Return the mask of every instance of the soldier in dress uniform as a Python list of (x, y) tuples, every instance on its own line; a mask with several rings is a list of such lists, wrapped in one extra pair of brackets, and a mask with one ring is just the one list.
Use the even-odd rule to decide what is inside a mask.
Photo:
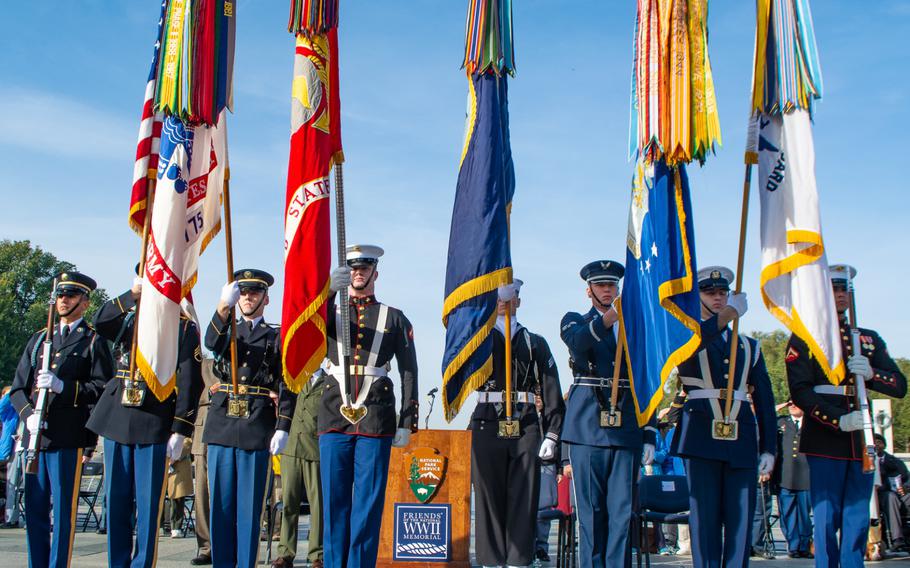
[[(330, 363), (318, 419), (320, 464), (324, 506), (324, 562), (330, 568), (375, 566), (391, 447), (405, 447), (417, 426), (418, 390), (416, 353), (411, 324), (400, 310), (379, 302), (374, 295), (378, 274), (377, 265), (383, 251), (380, 247), (369, 245), (352, 245), (346, 249), (347, 265), (332, 270), (330, 286), (335, 293), (348, 286), (350, 297), (350, 322), (340, 322), (340, 307), (336, 310), (335, 295), (329, 302), (327, 316), (328, 355)], [(350, 364), (350, 391), (347, 386), (342, 366), (341, 325), (349, 325), (352, 342)], [(401, 385), (400, 412), (396, 418), (394, 385), (389, 375), (393, 356), (397, 361)]]
[(851, 342), (851, 327), (847, 317), (850, 301), (848, 282), (857, 272), (848, 265), (831, 266), (830, 272), (836, 309), (839, 317), (843, 352), (849, 375), (840, 385), (832, 385), (806, 343), (794, 334), (790, 338), (786, 356), (787, 374), (792, 399), (805, 413), (799, 449), (807, 455), (810, 469), (810, 495), (815, 523), (814, 530), (816, 566), (862, 567), (869, 527), (869, 507), (873, 485), (873, 473), (864, 473), (862, 461), (865, 450), (862, 413), (857, 405), (855, 380), (864, 380), (866, 388), (896, 398), (904, 397), (907, 390), (906, 379), (888, 353), (885, 343), (875, 331), (860, 327), (861, 353), (853, 353)]
[[(513, 315), (522, 302), (518, 295), (523, 281), (515, 279), (513, 283), (499, 288), (498, 315), (493, 334), (493, 371), (491, 376), (478, 390), (476, 407), (471, 417), (472, 443), (472, 479), (475, 496), (475, 546), (477, 562), (486, 567), (500, 566), (523, 567), (530, 565), (534, 558), (540, 472), (538, 457), (543, 460), (552, 460), (556, 456), (565, 409), (555, 362), (546, 340), (518, 323)], [(513, 420), (519, 423), (520, 431), (516, 437), (505, 436), (499, 430), (500, 422), (505, 420), (505, 312), (511, 301), (512, 385)], [(535, 397), (538, 392), (542, 400), (543, 416), (547, 430), (542, 442)]]
[[(283, 382), (279, 329), (264, 322), (263, 313), (269, 302), (268, 289), (275, 279), (263, 270), (245, 269), (234, 272), (234, 280), (222, 288), (219, 305), (206, 331), (205, 344), (214, 354), (219, 382), (211, 389), (212, 395), (202, 439), (207, 445), (210, 509), (209, 525), (213, 566), (219, 567), (252, 567), (256, 565), (259, 547), (259, 521), (269, 480), (270, 455), (279, 455), (286, 444), (297, 397)], [(241, 316), (237, 322), (237, 393), (232, 386), (230, 352), (231, 308), (238, 304)]]
[[(135, 308), (141, 296), (142, 279), (136, 276), (132, 288), (102, 305), (94, 319), (98, 335), (111, 342), (116, 366), (115, 377), (106, 384), (104, 394), (93, 409), (87, 427), (104, 438), (104, 452), (108, 562), (110, 566), (150, 567), (155, 564), (162, 491), (168, 460), (175, 461), (179, 459), (185, 439), (192, 436), (197, 404), (203, 386), (200, 367), (201, 357), (199, 330), (191, 319), (182, 314), (179, 322), (178, 357), (174, 390), (164, 401), (159, 401), (137, 370), (134, 377), (130, 376), (130, 361), (135, 322)], [(136, 538), (135, 547), (133, 540), (133, 519), (135, 519)]]
[(607, 422), (617, 346), (618, 315), (612, 305), (619, 292), (618, 284), (624, 273), (623, 265), (615, 261), (603, 260), (589, 263), (581, 269), (580, 276), (587, 284), (587, 295), (593, 305), (586, 314), (568, 312), (561, 321), (561, 337), (568, 347), (575, 382), (570, 388), (562, 436), (568, 450), (563, 457), (571, 466), (580, 530), (579, 558), (582, 567), (624, 566), (631, 555), (629, 532), (633, 490), (641, 464), (649, 464), (653, 461), (656, 437), (656, 421), (653, 416), (644, 429), (638, 426), (625, 360), (621, 360), (618, 405), (620, 424)]
[(779, 445), (778, 451), (779, 458), (777, 466), (780, 490), (778, 499), (781, 523), (788, 547), (788, 555), (792, 558), (802, 557), (807, 558), (815, 558), (810, 551), (812, 528), (809, 492), (809, 468), (806, 456), (798, 450), (804, 415), (802, 410), (790, 401), (785, 404), (789, 415), (778, 417)]
[[(91, 293), (96, 287), (95, 281), (86, 275), (72, 271), (59, 274), (55, 294), (55, 306), (58, 322), (52, 330), (43, 329), (33, 335), (28, 342), (17, 367), (10, 394), (12, 403), (26, 427), (29, 437), (41, 433), (37, 474), (25, 475), (25, 511), (29, 566), (64, 568), (70, 565), (76, 497), (80, 485), (83, 451), (94, 437), (86, 428), (90, 407), (96, 403), (113, 372), (109, 348), (83, 318)], [(35, 405), (39, 388), (49, 390), (43, 429)], [(49, 332), (52, 336), (51, 362), (47, 371), (42, 371), (43, 361), (42, 345)]]
[(697, 567), (739, 567), (747, 565), (751, 544), (751, 521), (756, 502), (757, 477), (771, 475), (774, 466), (777, 438), (777, 429), (773, 394), (764, 359), (757, 340), (741, 335), (736, 339), (738, 347), (729, 422), (724, 421), (731, 347), (731, 331), (725, 327), (728, 321), (745, 313), (746, 304), (744, 295), (729, 295), (733, 272), (722, 266), (711, 266), (699, 270), (698, 279), (702, 321), (710, 321), (716, 317), (724, 326), (719, 333), (708, 333), (696, 354), (678, 366), (678, 375), (687, 398), (670, 452), (685, 459), (690, 498), (690, 522), (693, 565)]

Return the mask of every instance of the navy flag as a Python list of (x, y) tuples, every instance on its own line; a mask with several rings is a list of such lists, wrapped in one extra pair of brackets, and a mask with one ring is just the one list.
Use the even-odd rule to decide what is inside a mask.
[(634, 401), (639, 425), (646, 424), (661, 401), (664, 383), (676, 366), (694, 354), (701, 343), (700, 318), (700, 302), (695, 278), (696, 272), (695, 244), (688, 181), (684, 164), (671, 168), (664, 162), (646, 163), (639, 159), (633, 178), (627, 245), (626, 269), (623, 293), (615, 304), (619, 313)]
[(509, 243), (508, 214), (515, 183), (509, 139), (507, 100), (507, 79), (505, 75), (484, 74), (469, 76), (469, 94), (465, 138), (457, 184), (450, 232), (443, 313), (443, 323), (446, 328), (446, 340), (442, 366), (443, 409), (446, 420), (451, 421), (455, 417), (469, 395), (486, 381), (492, 373), (492, 342), (490, 335), (496, 320), (497, 287), (513, 281)]

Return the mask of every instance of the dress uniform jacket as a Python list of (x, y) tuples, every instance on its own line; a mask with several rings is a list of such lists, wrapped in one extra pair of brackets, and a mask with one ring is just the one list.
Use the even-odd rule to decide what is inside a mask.
[(801, 434), (801, 429), (797, 429), (795, 421), (789, 416), (783, 416), (778, 419), (778, 430), (780, 434), (779, 458), (776, 466), (779, 476), (779, 486), (792, 491), (808, 491), (810, 483), (808, 462), (805, 455), (799, 451), (799, 446)]
[(734, 400), (731, 412), (738, 424), (738, 437), (737, 441), (717, 440), (712, 437), (713, 420), (723, 418), (724, 398), (695, 398), (691, 393), (701, 389), (725, 389), (729, 370), (730, 345), (727, 339), (731, 334), (728, 329), (707, 343), (702, 350), (678, 366), (679, 378), (687, 395), (671, 450), (674, 455), (726, 462), (735, 468), (757, 467), (758, 456), (763, 453), (774, 455), (776, 451), (777, 433), (773, 394), (764, 359), (757, 341), (741, 334), (738, 341), (737, 364), (733, 389), (745, 395), (751, 394), (752, 405), (744, 400)]
[[(289, 431), (297, 397), (285, 385), (282, 376), (279, 330), (261, 320), (251, 329), (251, 322), (241, 319), (237, 324), (237, 354), (238, 390), (242, 392), (245, 387), (260, 387), (278, 394), (277, 419), (275, 404), (270, 396), (260, 395), (249, 396), (249, 418), (241, 419), (227, 416), (229, 392), (219, 391), (212, 394), (203, 436), (203, 442), (247, 450), (267, 450), (275, 429)], [(206, 331), (205, 344), (216, 356), (216, 370), (222, 385), (230, 385), (230, 322), (225, 322), (215, 313)]]
[[(861, 460), (865, 450), (863, 430), (844, 432), (839, 427), (840, 418), (844, 415), (858, 409), (855, 396), (818, 394), (813, 387), (831, 385), (821, 367), (811, 354), (805, 342), (794, 335), (790, 338), (786, 357), (787, 373), (792, 399), (805, 413), (799, 449), (805, 454), (836, 459)], [(906, 379), (888, 352), (885, 343), (875, 331), (860, 328), (861, 354), (867, 357), (873, 370), (873, 378), (866, 382), (866, 388), (892, 397), (901, 398), (906, 395), (907, 387)], [(845, 361), (852, 355), (850, 326), (843, 320), (840, 327)], [(849, 375), (842, 384), (849, 387), (855, 385), (855, 378)]]
[[(387, 375), (393, 356), (397, 361), (401, 384), (401, 399), (399, 415), (396, 422), (395, 396), (392, 380), (387, 376), (375, 377), (363, 403), (368, 414), (356, 424), (352, 424), (340, 414), (342, 399), (337, 379), (343, 376), (340, 367), (338, 322), (340, 310), (336, 310), (334, 297), (329, 303), (327, 329), (328, 342), (327, 349), (332, 366), (328, 370), (331, 376), (337, 372), (337, 377), (327, 377), (318, 418), (319, 433), (332, 432), (373, 436), (393, 436), (397, 428), (417, 429), (418, 391), (416, 350), (414, 345), (412, 325), (400, 310), (377, 301), (375, 296), (361, 298), (350, 297), (351, 365), (355, 372), (351, 373), (352, 388), (348, 395), (352, 403), (358, 398), (365, 379), (363, 366), (384, 369)], [(376, 336), (381, 323), (382, 336), (377, 346)]]
[[(85, 428), (91, 408), (98, 400), (107, 382), (113, 374), (110, 351), (107, 345), (83, 319), (64, 339), (60, 332), (60, 325), (56, 324), (53, 334), (50, 371), (54, 372), (63, 383), (63, 391), (58, 394), (49, 391), (46, 418), (46, 426), (41, 435), (41, 449), (78, 448), (94, 447), (97, 438)], [(43, 365), (42, 343), (46, 335), (43, 329), (31, 337), (19, 362), (10, 393), (11, 400), (23, 422), (34, 412), (33, 397), (36, 377)]]
[(107, 383), (103, 394), (92, 412), (88, 425), (89, 429), (104, 437), (122, 444), (154, 444), (165, 443), (172, 432), (192, 438), (198, 400), (203, 386), (201, 374), (201, 352), (199, 342), (199, 333), (195, 323), (188, 319), (180, 319), (178, 361), (175, 390), (165, 401), (159, 401), (151, 391), (146, 392), (142, 405), (138, 407), (130, 407), (120, 404), (124, 381), (120, 377), (129, 377), (130, 353), (135, 321), (134, 312), (135, 303), (130, 291), (123, 294), (106, 302), (96, 314), (95, 325), (98, 334), (105, 339), (112, 342), (117, 372), (115, 378)]

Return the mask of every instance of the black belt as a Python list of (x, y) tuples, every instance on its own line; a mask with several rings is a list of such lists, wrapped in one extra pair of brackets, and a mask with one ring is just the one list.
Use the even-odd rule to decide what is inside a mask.
[[(599, 387), (608, 388), (612, 387), (613, 379), (611, 378), (587, 377), (574, 377), (574, 386)], [(628, 388), (630, 387), (630, 383), (628, 379), (619, 379), (618, 385), (620, 389)]]
[[(237, 393), (240, 395), (255, 396), (262, 396), (269, 397), (272, 391), (266, 388), (257, 386), (245, 385), (238, 385)], [(222, 384), (217, 388), (218, 392), (224, 392), (229, 394), (233, 393), (233, 387), (229, 384)]]

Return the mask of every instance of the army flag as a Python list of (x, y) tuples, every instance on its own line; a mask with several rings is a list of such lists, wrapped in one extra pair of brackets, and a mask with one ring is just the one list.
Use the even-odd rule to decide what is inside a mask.
[(768, 310), (794, 334), (804, 341), (830, 381), (837, 385), (845, 376), (838, 322), (829, 275), (822, 230), (818, 191), (815, 176), (815, 157), (810, 114), (815, 100), (821, 99), (822, 85), (811, 15), (807, 0), (761, 0), (758, 4), (758, 23), (756, 37), (756, 57), (753, 78), (753, 111), (758, 122), (758, 157), (761, 227), (762, 267), (760, 277), (762, 299)]
[(297, 392), (320, 366), (326, 354), (326, 303), (329, 293), (329, 274), (331, 263), (331, 233), (329, 174), (333, 164), (343, 161), (340, 130), (340, 104), (338, 78), (337, 28), (332, 27), (321, 33), (299, 34), (296, 38), (291, 104), (291, 133), (284, 228), (285, 236), (285, 265), (281, 331), (284, 378), (291, 390)]
[(683, 163), (671, 168), (662, 161), (651, 163), (639, 160), (633, 177), (627, 241), (626, 266), (622, 295), (614, 304), (619, 314), (624, 338), (624, 348), (639, 425), (646, 424), (661, 401), (664, 383), (676, 366), (697, 352), (701, 340), (700, 325), (700, 303), (695, 278), (696, 271), (695, 242), (687, 175)]

